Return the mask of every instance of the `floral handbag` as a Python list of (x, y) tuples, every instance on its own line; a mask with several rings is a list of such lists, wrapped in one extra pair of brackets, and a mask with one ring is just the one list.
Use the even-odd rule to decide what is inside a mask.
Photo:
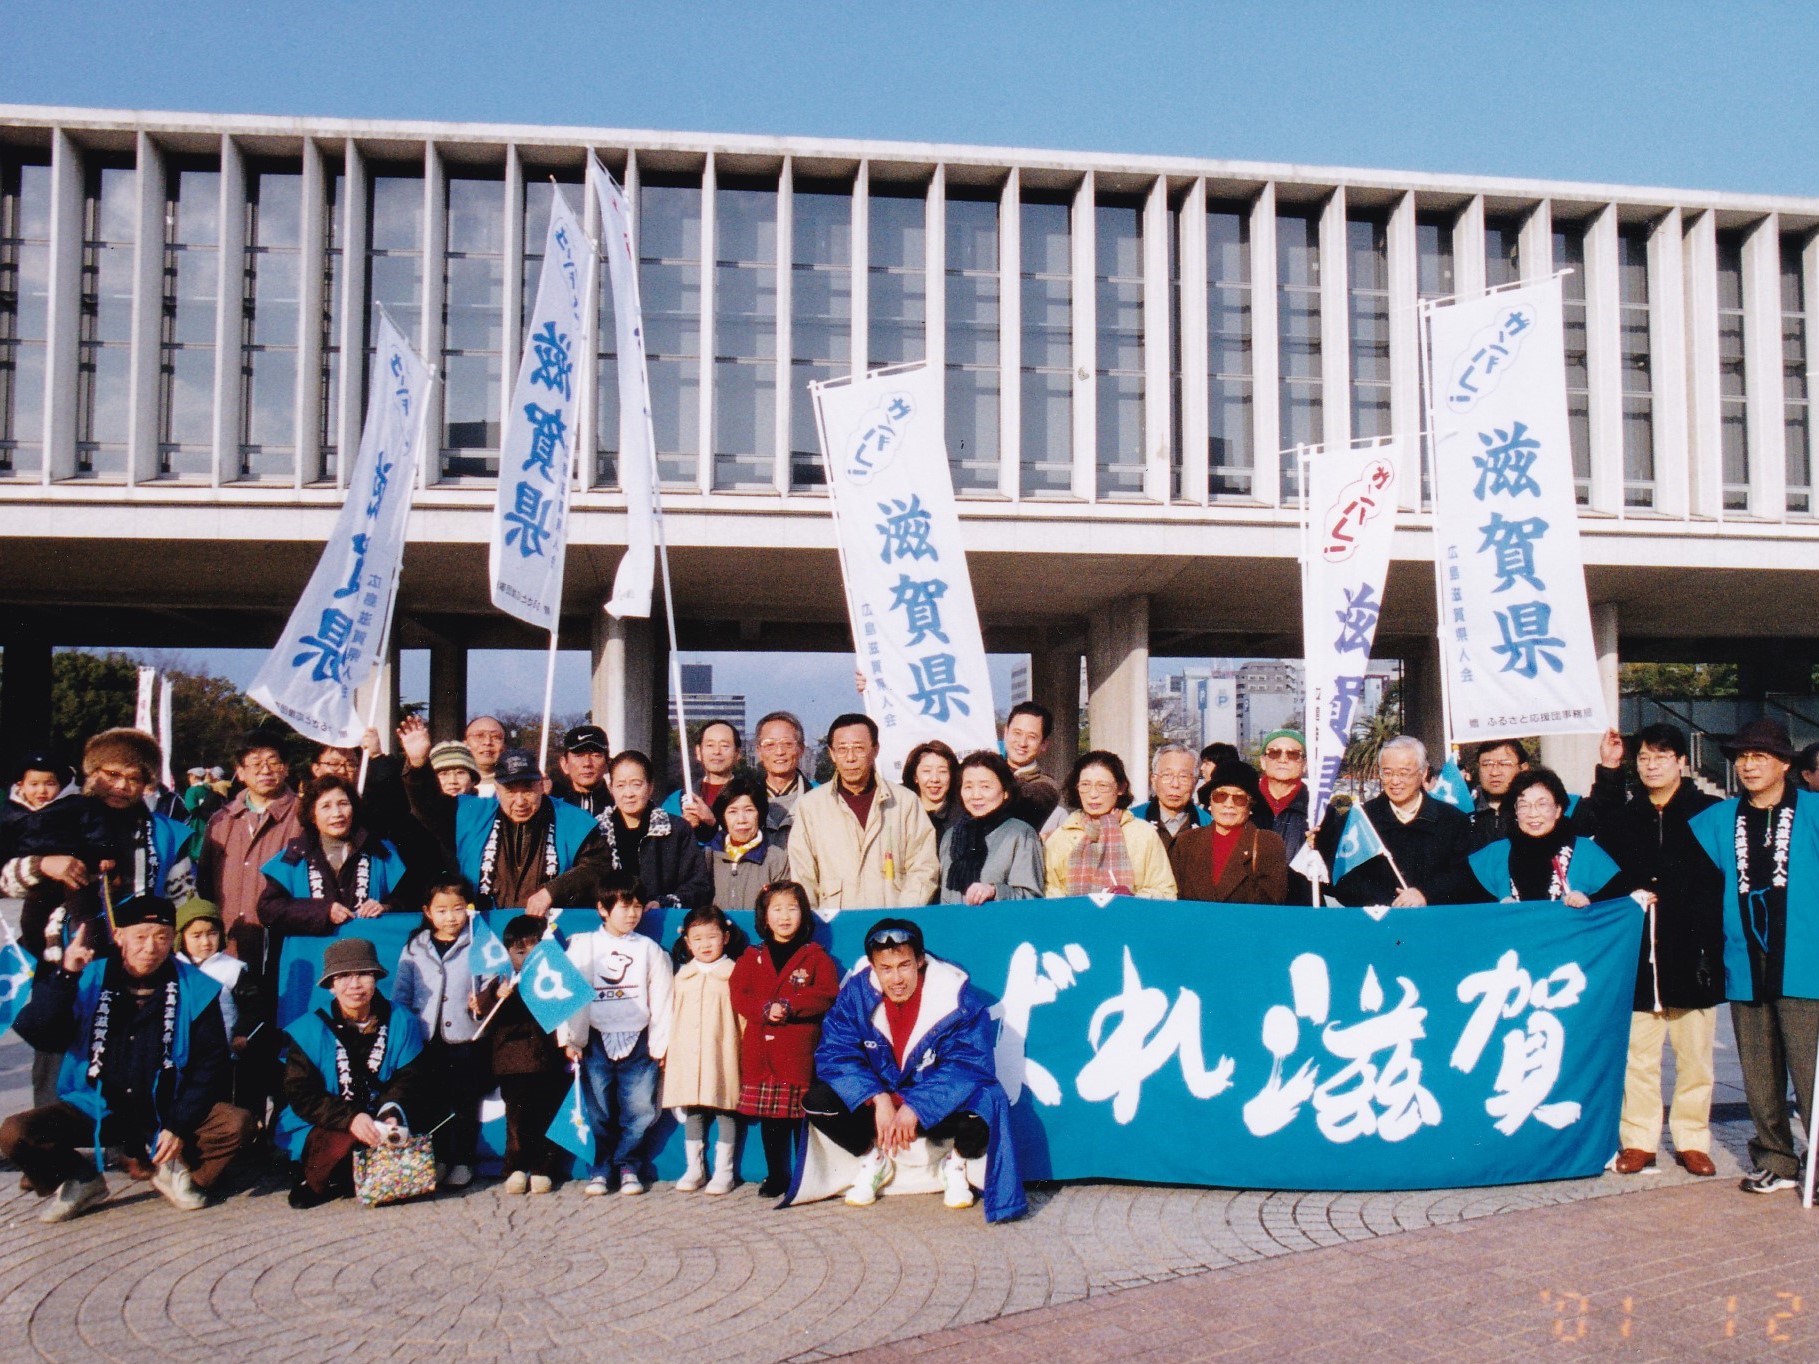
[(399, 1126), (400, 1136), (374, 1146), (357, 1149), (352, 1156), (356, 1196), (367, 1206), (374, 1207), (434, 1193), (436, 1188), (436, 1164), (431, 1135), (412, 1135)]

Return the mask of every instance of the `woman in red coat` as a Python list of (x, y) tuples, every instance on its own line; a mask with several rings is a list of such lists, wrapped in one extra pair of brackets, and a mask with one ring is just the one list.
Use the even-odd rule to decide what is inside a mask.
[(734, 1007), (745, 1024), (742, 1039), (740, 1113), (759, 1119), (768, 1173), (759, 1190), (762, 1196), (779, 1197), (790, 1187), (792, 1149), (805, 1093), (814, 1079), (814, 1055), (819, 1040), (820, 1022), (837, 996), (841, 978), (826, 950), (811, 941), (814, 925), (804, 887), (788, 880), (768, 884), (759, 895), (754, 922), (760, 942), (747, 950), (738, 960), (729, 983)]

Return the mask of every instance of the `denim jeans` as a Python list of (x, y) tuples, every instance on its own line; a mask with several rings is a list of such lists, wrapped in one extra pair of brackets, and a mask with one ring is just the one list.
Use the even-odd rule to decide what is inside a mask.
[(613, 1170), (639, 1166), (645, 1137), (658, 1115), (657, 1092), (660, 1069), (649, 1055), (646, 1036), (641, 1034), (628, 1056), (617, 1061), (607, 1058), (600, 1033), (591, 1031), (583, 1056), (581, 1071), (584, 1107), (593, 1129), (597, 1155), (589, 1174), (603, 1177)]

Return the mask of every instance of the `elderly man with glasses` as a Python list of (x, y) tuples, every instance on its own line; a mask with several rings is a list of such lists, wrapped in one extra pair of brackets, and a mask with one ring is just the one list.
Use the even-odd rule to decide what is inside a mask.
[(837, 779), (800, 797), (789, 845), (791, 879), (805, 887), (814, 909), (825, 919), (844, 908), (873, 909), (929, 905), (939, 888), (940, 866), (934, 829), (915, 794), (877, 773), (876, 766), (879, 749), (877, 725), (867, 715), (849, 712), (834, 719), (826, 739)]
[(1155, 794), (1152, 799), (1132, 809), (1132, 816), (1154, 826), (1166, 849), (1172, 849), (1177, 839), (1188, 830), (1205, 826), (1207, 815), (1193, 800), (1198, 768), (1196, 756), (1188, 746), (1176, 742), (1159, 746), (1152, 760), (1151, 787)]
[[(1303, 733), (1288, 726), (1270, 732), (1262, 743), (1260, 793), (1263, 808), (1252, 813), (1258, 828), (1274, 832), (1281, 840), (1291, 862), (1302, 850), (1309, 831), (1310, 794), (1306, 782), (1306, 745)], [(1308, 903), (1310, 888), (1300, 873), (1291, 870), (1288, 874), (1287, 893), (1291, 903)]]
[(921, 927), (905, 919), (883, 918), (865, 936), (866, 965), (850, 974), (826, 1017), (815, 1058), (816, 1079), (802, 1102), (810, 1130), (786, 1205), (831, 1197), (843, 1190), (851, 1206), (870, 1206), (881, 1193), (943, 1192), (946, 1207), (970, 1208), (975, 1182), (982, 1190), (988, 1223), (1019, 1217), (1028, 1209), (1017, 1167), (1008, 1098), (997, 1080), (993, 1061), (996, 1031), (987, 997), (971, 986), (964, 969), (926, 953)]

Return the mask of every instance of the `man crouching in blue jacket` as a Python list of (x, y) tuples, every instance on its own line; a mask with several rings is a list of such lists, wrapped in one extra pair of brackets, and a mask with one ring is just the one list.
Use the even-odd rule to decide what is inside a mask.
[(815, 1059), (816, 1077), (803, 1102), (808, 1121), (795, 1180), (784, 1205), (830, 1197), (844, 1188), (849, 1205), (870, 1206), (881, 1193), (941, 1192), (948, 1208), (971, 1207), (975, 1182), (982, 1188), (987, 1222), (1013, 1219), (1028, 1210), (1017, 1168), (1008, 1100), (993, 1070), (995, 1031), (987, 1001), (957, 966), (926, 954), (921, 929), (912, 922), (888, 917), (875, 924), (864, 941), (869, 967), (851, 973), (826, 1017)]

